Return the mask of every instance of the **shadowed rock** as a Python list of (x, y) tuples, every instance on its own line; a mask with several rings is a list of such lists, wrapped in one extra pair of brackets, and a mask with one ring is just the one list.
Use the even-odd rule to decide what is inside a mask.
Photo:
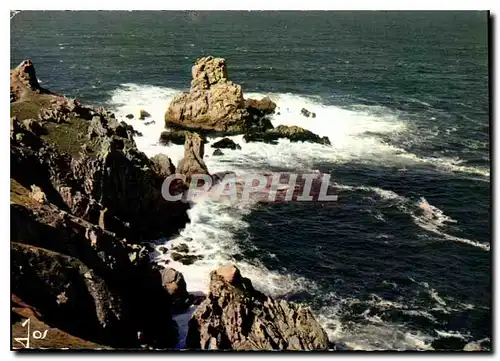
[(258, 132), (245, 134), (244, 138), (246, 142), (253, 142), (258, 141), (272, 144), (276, 144), (279, 139), (284, 138), (288, 139), (292, 142), (309, 142), (321, 144), (326, 145), (331, 145), (329, 138), (325, 136), (321, 137), (306, 129), (296, 126), (289, 126), (281, 125), (277, 127), (264, 132)]
[(241, 149), (241, 146), (229, 138), (224, 138), (219, 141), (212, 144), (211, 147), (214, 148), (226, 149), (230, 149), (234, 150)]

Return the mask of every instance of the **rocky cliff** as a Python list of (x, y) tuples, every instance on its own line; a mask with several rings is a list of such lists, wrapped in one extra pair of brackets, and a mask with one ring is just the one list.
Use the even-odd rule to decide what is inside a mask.
[(135, 146), (133, 129), (122, 122), (117, 121), (113, 114), (103, 109), (93, 109), (39, 87), (31, 61), (25, 61), (11, 72), (11, 118), (10, 122), (11, 192), (11, 290), (13, 295), (36, 309), (45, 323), (62, 332), (104, 345), (130, 348), (147, 347), (173, 348), (177, 341), (177, 330), (170, 311), (172, 297), (162, 282), (161, 270), (151, 263), (148, 248), (139, 242), (173, 234), (189, 221), (187, 214), (188, 205), (181, 202), (168, 202), (161, 196), (161, 185), (165, 177), (176, 169), (165, 155), (149, 159)]

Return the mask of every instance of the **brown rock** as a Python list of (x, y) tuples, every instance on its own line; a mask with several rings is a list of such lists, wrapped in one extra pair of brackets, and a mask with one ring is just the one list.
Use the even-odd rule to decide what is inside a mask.
[(185, 345), (189, 349), (248, 350), (328, 350), (330, 345), (326, 333), (315, 319), (309, 309), (284, 300), (277, 300), (267, 296), (253, 288), (250, 280), (241, 276), (239, 270), (234, 266), (227, 266), (211, 272), (209, 293), (206, 298), (195, 311), (189, 323), (189, 330)]
[(176, 96), (172, 101), (165, 115), (165, 127), (180, 128), (201, 131), (209, 131), (218, 133), (237, 134), (243, 133), (254, 123), (258, 123), (260, 119), (254, 119), (254, 115), (262, 111), (256, 108), (273, 107), (267, 102), (253, 101), (256, 112), (252, 113), (247, 109), (241, 86), (229, 81), (225, 59), (208, 56), (197, 60), (192, 69), (191, 91)]
[(194, 174), (204, 174), (209, 175), (209, 172), (203, 160), (204, 154), (204, 143), (203, 139), (197, 133), (192, 133), (187, 135), (186, 134), (184, 157), (179, 163), (178, 168), (178, 172), (185, 175), (187, 179), (187, 182), (190, 182), (191, 178)]
[(216, 270), (216, 274), (224, 279), (224, 281), (229, 283), (232, 284), (238, 284), (241, 280), (241, 274), (238, 268), (234, 265), (228, 265), (230, 266), (225, 266), (221, 267)]

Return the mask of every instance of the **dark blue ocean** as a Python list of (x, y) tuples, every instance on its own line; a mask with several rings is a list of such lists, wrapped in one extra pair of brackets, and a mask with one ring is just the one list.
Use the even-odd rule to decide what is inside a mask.
[[(269, 96), (278, 104), (280, 114), (273, 117), (272, 124), (298, 125), (330, 139), (332, 146), (282, 141), (277, 145), (244, 142), (240, 135), (232, 138), (242, 145), (242, 150), (226, 151), (223, 157), (206, 157), (210, 172), (230, 170), (240, 175), (273, 172), (328, 172), (339, 198), (335, 205), (314, 202), (227, 204), (210, 201), (197, 203), (190, 212), (191, 223), (174, 239), (156, 241), (171, 244), (186, 243), (191, 252), (204, 257), (190, 266), (169, 262), (184, 274), (190, 291), (206, 291), (208, 271), (225, 262), (235, 262), (256, 287), (272, 295), (308, 304), (331, 338), (359, 349), (460, 349), (470, 342), (478, 342), (488, 349), (491, 337), (490, 164), (488, 62), (488, 12), (192, 12), (48, 12), (21, 12), (11, 18), (11, 68), (25, 59), (32, 59), (42, 86), (89, 104), (108, 106), (120, 117), (143, 108), (151, 113), (156, 123), (148, 126), (135, 119), (128, 121), (144, 134), (135, 141), (146, 154), (166, 153), (176, 162), (182, 155), (182, 146), (160, 146), (157, 141), (163, 126), (163, 113), (174, 95), (189, 88), (192, 64), (200, 56), (211, 55), (226, 58), (230, 78), (242, 86), (245, 96)], [(303, 107), (316, 113), (316, 118), (305, 118), (299, 113)]]

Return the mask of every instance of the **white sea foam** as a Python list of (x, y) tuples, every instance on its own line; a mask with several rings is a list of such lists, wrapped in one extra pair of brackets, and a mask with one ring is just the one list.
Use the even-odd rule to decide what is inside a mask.
[[(428, 203), (426, 199), (422, 197), (416, 202), (415, 202), (392, 191), (382, 189), (377, 187), (361, 186), (354, 186), (338, 184), (332, 186), (337, 189), (349, 190), (354, 191), (354, 190), (372, 192), (378, 195), (381, 199), (394, 201), (398, 208), (403, 212), (411, 216), (414, 223), (421, 228), (436, 235), (441, 237), (446, 240), (465, 244), (490, 251), (490, 244), (471, 240), (451, 235), (442, 230), (449, 224), (457, 223), (457, 221), (448, 216), (440, 209)], [(376, 213), (375, 218), (381, 218)]]
[[(329, 338), (338, 342), (343, 342), (350, 348), (356, 350), (433, 350), (431, 344), (435, 337), (418, 331), (408, 329), (404, 324), (398, 324), (382, 320), (379, 315), (371, 315), (368, 309), (362, 314), (364, 321), (360, 322), (342, 322), (342, 315), (343, 310), (336, 298), (332, 297), (334, 301), (331, 306), (327, 306), (321, 309), (318, 313), (317, 318), (320, 323), (327, 333)], [(368, 304), (380, 307), (389, 308), (406, 308), (402, 304), (385, 300), (375, 295)], [(342, 303), (354, 304), (361, 302), (355, 298), (348, 300), (342, 300)]]
[(411, 216), (416, 224), (420, 227), (439, 236), (440, 236), (447, 240), (462, 243), (483, 249), (489, 252), (491, 244), (474, 241), (467, 239), (454, 236), (442, 231), (443, 227), (450, 223), (458, 223), (446, 215), (438, 208), (429, 204), (423, 196), (417, 203), (419, 208), (423, 210), (423, 215), (416, 215), (415, 212), (411, 212)]
[[(351, 109), (324, 105), (314, 99), (290, 94), (268, 94), (277, 104), (279, 114), (272, 116), (273, 125), (298, 125), (330, 139), (332, 147), (308, 143), (293, 143), (283, 139), (276, 145), (260, 143), (245, 143), (241, 135), (230, 137), (241, 146), (241, 150), (225, 151), (223, 156), (212, 157), (210, 145), (206, 146), (206, 163), (211, 172), (234, 171), (239, 177), (248, 172), (268, 172), (270, 167), (310, 170), (319, 162), (335, 163), (339, 164), (352, 162), (396, 165), (403, 168), (414, 163), (427, 163), (439, 169), (486, 175), (490, 172), (460, 166), (460, 160), (421, 158), (382, 141), (378, 135), (405, 132), (407, 124), (403, 114), (378, 106), (361, 106)], [(183, 273), (189, 292), (207, 292), (209, 282), (208, 273), (224, 263), (236, 262), (243, 275), (250, 278), (257, 289), (273, 296), (281, 296), (302, 291), (314, 294), (319, 290), (314, 281), (295, 276), (286, 271), (272, 271), (256, 259), (240, 258), (243, 251), (236, 241), (235, 232), (243, 232), (249, 225), (243, 218), (252, 208), (252, 204), (237, 204), (231, 206), (203, 198), (189, 212), (191, 221), (177, 238), (162, 242), (170, 250), (164, 255), (159, 252), (154, 255), (158, 262), (165, 263)], [(165, 152), (176, 165), (183, 156), (183, 146), (173, 145), (167, 147), (157, 144), (160, 134), (164, 128), (164, 114), (170, 101), (180, 91), (168, 88), (133, 84), (125, 84), (112, 92), (109, 104), (119, 118), (134, 126), (144, 136), (135, 138), (138, 148), (150, 156)], [(392, 324), (372, 318), (368, 324), (343, 325), (340, 319), (340, 308), (333, 300), (331, 305), (317, 312), (318, 319), (333, 340), (343, 341), (353, 348), (370, 350), (379, 349), (431, 349), (432, 336), (407, 330), (403, 325)], [(440, 229), (451, 220), (436, 208), (429, 205), (430, 217), (415, 216), (414, 212), (420, 208), (414, 202), (390, 190), (373, 187), (355, 186), (336, 184), (339, 189), (368, 191), (377, 195), (379, 199), (397, 203), (403, 212), (411, 215), (417, 225), (446, 239), (462, 242), (489, 250), (489, 246), (477, 242), (456, 238), (445, 233)], [(188, 244), (190, 254), (203, 256), (191, 265), (184, 265), (171, 259), (171, 248), (181, 243)], [(175, 316), (184, 337), (191, 310), (184, 314)], [(137, 119), (140, 108), (148, 111), (152, 116), (144, 121)], [(303, 107), (315, 113), (316, 118), (306, 118), (299, 113)], [(260, 252), (248, 238), (245, 242), (245, 249), (253, 248), (252, 252)], [(247, 97), (258, 98), (266, 94), (246, 94)], [(126, 114), (134, 114), (134, 119), (127, 119)], [(152, 120), (155, 124), (144, 125)], [(183, 348), (182, 339), (178, 347)]]

